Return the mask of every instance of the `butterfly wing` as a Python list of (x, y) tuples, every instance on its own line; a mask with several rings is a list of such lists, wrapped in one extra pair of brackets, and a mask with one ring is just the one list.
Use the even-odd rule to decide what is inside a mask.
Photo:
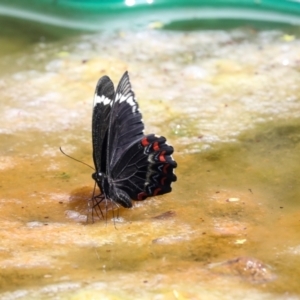
[(97, 173), (101, 172), (105, 174), (107, 170), (107, 148), (108, 132), (109, 120), (114, 97), (115, 96), (114, 87), (113, 83), (108, 76), (104, 76), (99, 79), (95, 90), (94, 103), (92, 122), (92, 132), (93, 154), (93, 158), (96, 170), (96, 174)]
[[(138, 200), (143, 200), (148, 197), (162, 194), (170, 192), (172, 182), (176, 181), (176, 177), (174, 173), (174, 169), (178, 165), (172, 158), (173, 148), (166, 144), (166, 138), (153, 135), (143, 135), (144, 126), (140, 112), (129, 79), (128, 73), (125, 72), (115, 92), (113, 84), (107, 76), (102, 77), (97, 84), (94, 101), (94, 105), (92, 127), (93, 149), (93, 157), (96, 169), (96, 173), (95, 179), (102, 190), (103, 196), (99, 195), (97, 205), (105, 198), (109, 199), (126, 207), (132, 207), (131, 199)], [(97, 177), (100, 172), (104, 176)]]
[(177, 167), (177, 163), (172, 159), (173, 147), (168, 145), (165, 138), (149, 134), (134, 142), (122, 155), (114, 167), (111, 174), (114, 184), (117, 189), (125, 191), (133, 200), (143, 200), (149, 197), (163, 194), (171, 192), (171, 184), (177, 179), (173, 169)]
[[(127, 70), (122, 77), (117, 87), (113, 104), (111, 110), (108, 131), (107, 153), (109, 154), (107, 162), (108, 169), (107, 173), (109, 177), (111, 175), (111, 171), (116, 163), (119, 161), (122, 155), (129, 146), (134, 142), (141, 139), (143, 136), (144, 125), (142, 121), (142, 116), (139, 110), (129, 79)], [(123, 156), (125, 160), (127, 158)]]

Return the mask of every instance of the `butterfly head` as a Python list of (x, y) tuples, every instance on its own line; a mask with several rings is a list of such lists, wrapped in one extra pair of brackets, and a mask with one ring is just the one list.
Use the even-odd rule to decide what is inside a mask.
[(99, 186), (100, 182), (101, 184), (105, 176), (105, 174), (101, 172), (96, 172), (92, 174), (92, 178), (96, 181)]

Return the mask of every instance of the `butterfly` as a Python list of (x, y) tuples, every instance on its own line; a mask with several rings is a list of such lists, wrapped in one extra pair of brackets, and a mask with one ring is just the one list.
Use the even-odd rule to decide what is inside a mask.
[(130, 82), (127, 70), (122, 77), (115, 92), (113, 83), (107, 75), (100, 78), (95, 89), (94, 102), (92, 121), (92, 131), (93, 159), (95, 167), (95, 172), (91, 175), (102, 192), (98, 195), (92, 197), (92, 211), (98, 207), (103, 217), (100, 202), (109, 200), (113, 204), (120, 205), (126, 208), (132, 207), (132, 200), (144, 200), (148, 197), (155, 196), (171, 192), (171, 184), (177, 180), (174, 170), (178, 164), (172, 159), (173, 147), (167, 144), (165, 137), (159, 136), (152, 134), (144, 135), (144, 126), (141, 113)]

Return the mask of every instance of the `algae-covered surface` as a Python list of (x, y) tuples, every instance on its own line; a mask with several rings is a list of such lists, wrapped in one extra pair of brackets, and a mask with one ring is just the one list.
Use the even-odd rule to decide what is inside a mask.
[[(300, 179), (300, 119), (300, 41), (298, 37), (279, 30), (268, 31), (245, 27), (240, 29), (195, 31), (187, 32), (149, 29), (145, 30), (104, 32), (49, 40), (45, 35), (36, 40), (15, 35), (3, 37), (0, 67), (0, 112), (1, 116), (0, 143), (0, 299), (300, 299)], [(147, 133), (163, 134), (175, 148), (174, 158), (178, 164), (172, 193), (135, 203), (132, 209), (109, 211), (106, 219), (90, 223), (83, 222), (86, 215), (87, 201), (92, 195), (94, 184), (91, 178), (91, 169), (64, 156), (59, 150), (60, 146), (69, 155), (92, 166), (91, 127), (92, 99), (97, 79), (106, 74), (116, 83), (125, 70), (129, 71), (131, 81), (142, 111)]]

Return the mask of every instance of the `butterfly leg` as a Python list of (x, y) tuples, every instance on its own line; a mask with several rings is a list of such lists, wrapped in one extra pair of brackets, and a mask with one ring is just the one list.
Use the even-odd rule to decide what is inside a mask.
[[(103, 213), (100, 205), (103, 200), (106, 199), (104, 195), (102, 194), (95, 196), (92, 199), (92, 222), (94, 222), (94, 211), (100, 220), (102, 215), (103, 220), (104, 219), (104, 215)], [(101, 216), (100, 215), (99, 215), (98, 211), (99, 209)]]
[[(119, 209), (120, 207), (118, 203), (112, 200), (111, 199), (112, 212), (114, 225), (115, 229), (117, 229), (116, 224), (116, 219), (119, 219)], [(117, 210), (117, 213), (115, 218), (114, 206), (116, 206)]]
[(117, 217), (118, 219), (119, 215), (119, 207), (118, 203), (111, 199), (107, 199), (106, 197), (105, 202), (105, 207), (106, 223), (107, 221), (107, 217), (108, 213), (107, 213), (109, 209), (109, 205), (110, 205), (110, 209), (111, 209), (114, 222), (114, 226), (115, 224), (115, 219), (114, 206), (116, 206), (118, 210)]
[[(98, 218), (99, 219), (106, 219), (106, 223), (107, 221), (108, 212), (111, 208), (112, 212), (114, 221), (115, 223), (115, 215), (114, 211), (115, 207), (118, 209), (117, 216), (116, 216), (118, 220), (119, 216), (119, 203), (109, 198), (102, 193), (98, 195), (95, 196), (95, 188), (94, 191), (93, 195), (91, 199), (92, 221), (93, 223), (94, 221), (94, 216)], [(105, 217), (103, 211), (104, 207), (102, 206), (105, 206)], [(131, 205), (131, 200), (130, 203)]]

